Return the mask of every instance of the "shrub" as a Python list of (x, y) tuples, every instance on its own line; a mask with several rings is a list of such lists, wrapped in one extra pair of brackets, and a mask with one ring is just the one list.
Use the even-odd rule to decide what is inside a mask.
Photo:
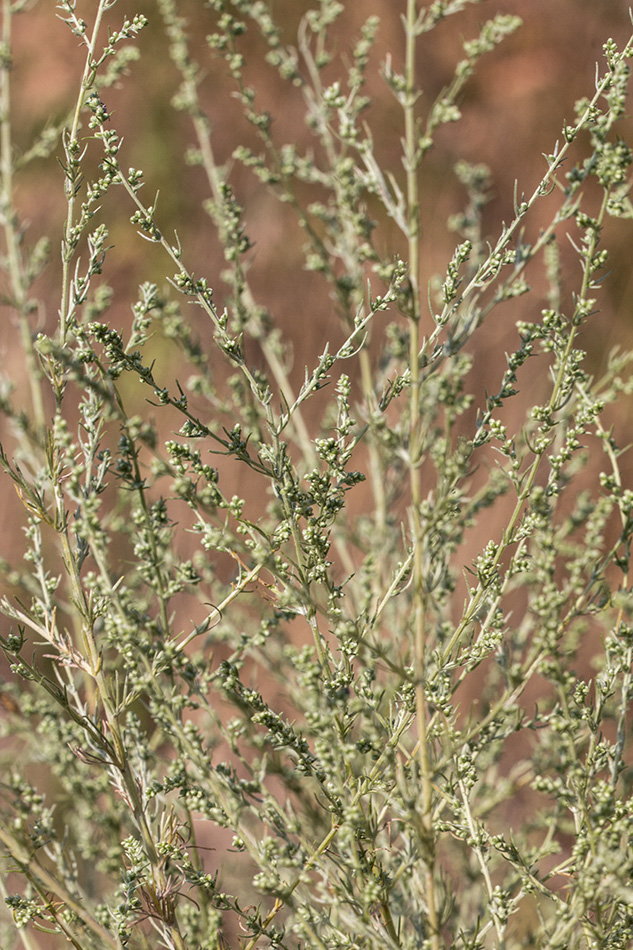
[[(633, 938), (631, 895), (633, 813), (626, 722), (630, 716), (633, 637), (629, 567), (633, 493), (627, 486), (621, 402), (631, 389), (629, 353), (585, 354), (606, 271), (605, 231), (610, 218), (630, 220), (629, 147), (621, 136), (632, 47), (607, 40), (594, 91), (577, 103), (532, 190), (515, 189), (513, 216), (488, 237), (481, 220), (492, 183), (486, 167), (459, 159), (454, 172), (469, 197), (449, 222), (456, 246), (440, 278), (430, 278), (421, 254), (421, 229), (444, 230), (441, 212), (428, 222), (425, 169), (481, 60), (521, 25), (517, 16), (497, 13), (465, 42), (452, 77), (432, 101), (417, 86), (420, 63), (439, 29), (458, 37), (467, 0), (402, 3), (403, 54), (378, 55), (379, 19), (332, 0), (287, 6), (249, 0), (208, 0), (190, 27), (178, 0), (156, 0), (148, 19), (125, 2), (58, 0), (57, 10), (84, 55), (73, 109), (16, 151), (10, 89), (13, 21), (36, 17), (31, 5), (4, 0), (1, 107), (4, 298), (13, 320), (2, 387), (4, 493), (20, 503), (25, 556), (13, 540), (3, 562), (4, 758), (0, 819), (7, 915), (1, 946), (101, 948), (432, 948), (625, 948)], [(193, 134), (188, 173), (176, 158), (160, 200), (134, 162), (134, 126), (122, 137), (112, 105), (139, 90), (137, 57), (151, 63), (161, 27), (179, 82), (162, 147), (173, 150)], [(283, 235), (273, 252), (283, 260), (297, 315), (285, 323), (266, 303), (266, 289), (245, 210), (258, 204), (279, 220)], [(65, 207), (27, 230), (18, 190), (32, 188), (47, 156), (58, 158), (57, 182)], [(303, 103), (308, 131), (283, 137), (261, 99)], [(301, 376), (292, 363), (291, 350), (315, 324), (323, 344)], [(216, 154), (210, 95), (234, 136), (231, 154)], [(140, 284), (128, 319), (124, 310), (128, 265)], [(477, 380), (482, 359), (498, 378), (488, 393)], [(185, 217), (200, 212), (199, 181), (208, 189), (195, 235)], [(258, 86), (265, 68), (276, 77), (273, 95)]]

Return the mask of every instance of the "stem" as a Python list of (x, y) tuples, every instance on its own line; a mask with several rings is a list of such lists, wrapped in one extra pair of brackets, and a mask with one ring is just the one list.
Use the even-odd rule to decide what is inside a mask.
[(427, 728), (428, 712), (424, 689), (427, 645), (426, 614), (426, 596), (424, 586), (423, 544), (424, 528), (421, 517), (421, 486), (420, 469), (423, 441), (420, 426), (420, 398), (421, 380), (419, 356), (421, 311), (419, 286), (420, 278), (420, 214), (418, 180), (419, 156), (415, 105), (418, 97), (415, 78), (417, 5), (416, 0), (408, 0), (406, 17), (405, 86), (404, 96), (406, 189), (407, 193), (407, 225), (410, 297), (410, 369), (411, 375), (409, 453), (412, 533), (413, 538), (413, 625), (416, 714), (418, 730), (418, 758), (421, 787), (421, 819), (430, 945), (433, 950), (440, 950), (442, 945), (435, 880), (435, 847), (432, 810), (433, 801), (432, 768)]
[(56, 875), (49, 872), (28, 851), (17, 838), (0, 825), (0, 841), (25, 875), (39, 892), (45, 890), (48, 894), (52, 894), (71, 911), (98, 937), (103, 947), (110, 947), (114, 950), (120, 950), (120, 942), (109, 933), (90, 913), (85, 906), (86, 901), (82, 902), (69, 893)]
[(0, 71), (0, 216), (5, 236), (7, 256), (7, 266), (14, 306), (17, 312), (22, 345), (25, 355), (36, 432), (41, 438), (45, 428), (45, 415), (41, 387), (42, 372), (34, 346), (29, 320), (30, 304), (27, 295), (27, 281), (20, 251), (20, 237), (18, 232), (17, 217), (13, 203), (13, 144), (12, 140), (10, 83), (12, 27), (12, 0), (2, 0), (2, 46), (8, 59), (3, 62)]
[(60, 342), (64, 344), (69, 330), (71, 313), (74, 308), (71, 302), (71, 290), (72, 282), (71, 265), (74, 255), (76, 243), (72, 236), (75, 219), (75, 208), (78, 191), (81, 184), (80, 162), (83, 153), (77, 138), (81, 125), (81, 112), (84, 105), (86, 93), (93, 86), (95, 70), (95, 51), (104, 13), (111, 4), (108, 0), (100, 0), (94, 19), (92, 33), (89, 40), (84, 34), (83, 39), (87, 52), (79, 93), (75, 106), (70, 130), (65, 137), (65, 151), (67, 163), (66, 172), (67, 215), (62, 242), (62, 295), (59, 312), (60, 324)]
[[(25, 928), (21, 928), (18, 933), (21, 942), (25, 950), (39, 950), (38, 945), (33, 941), (31, 933)], [(4, 884), (2, 877), (0, 877), (0, 897), (5, 904), (9, 895)]]
[(480, 840), (480, 830), (471, 810), (468, 790), (463, 780), (459, 779), (459, 785), (466, 818), (473, 842), (473, 849), (479, 865), (481, 874), (484, 880), (488, 897), (488, 903), (498, 941), (498, 950), (502, 950), (505, 946), (505, 925), (495, 908), (495, 893), (485, 853)]
[[(75, 555), (67, 533), (67, 527), (62, 519), (60, 533), (63, 555), (71, 583), (73, 600), (80, 609), (81, 617), (80, 643), (85, 657), (90, 665), (90, 671), (95, 683), (107, 728), (115, 753), (115, 759), (112, 764), (121, 776), (122, 787), (141, 838), (144, 850), (152, 870), (152, 895), (158, 907), (160, 894), (166, 892), (168, 883), (147, 818), (138, 783), (129, 763), (125, 741), (112, 693), (103, 670), (101, 653), (95, 639), (91, 609), (84, 592)], [(176, 917), (176, 909), (172, 907), (172, 916), (164, 921), (169, 928), (175, 950), (186, 950)], [(59, 519), (65, 517), (62, 492), (55, 491)]]

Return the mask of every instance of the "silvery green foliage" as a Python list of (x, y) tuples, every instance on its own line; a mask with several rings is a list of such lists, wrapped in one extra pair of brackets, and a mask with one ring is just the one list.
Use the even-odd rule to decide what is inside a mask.
[[(625, 948), (633, 941), (630, 750), (627, 742), (633, 645), (629, 567), (633, 498), (621, 466), (627, 434), (611, 424), (610, 406), (630, 392), (629, 355), (616, 351), (594, 379), (583, 352), (583, 328), (597, 310), (608, 258), (601, 234), (609, 216), (629, 220), (630, 148), (621, 137), (632, 48), (607, 41), (594, 89), (567, 121), (532, 193), (515, 193), (514, 215), (488, 243), (480, 219), (490, 184), (487, 168), (459, 161), (454, 172), (470, 197), (451, 225), (457, 236), (455, 251), (427, 293), (420, 262), (420, 190), (437, 131), (460, 118), (461, 94), (480, 61), (521, 24), (499, 12), (463, 43), (463, 55), (434, 103), (419, 95), (416, 66), (436, 26), (476, 2), (401, 2), (404, 56), (377, 57), (378, 18), (369, 16), (354, 37), (341, 28), (348, 3), (310, 0), (294, 37), (265, 0), (208, 0), (198, 12), (206, 48), (191, 34), (179, 0), (157, 0), (149, 27), (165, 31), (177, 87), (171, 106), (188, 118), (194, 142), (186, 158), (206, 179), (209, 228), (222, 241), (224, 272), (201, 275), (130, 155), (108, 102), (118, 84), (132, 96), (149, 22), (125, 0), (59, 1), (56, 10), (86, 54), (73, 108), (15, 156), (10, 88), (13, 18), (32, 16), (31, 5), (4, 0), (1, 149), (4, 292), (27, 371), (24, 381), (5, 364), (1, 387), (3, 492), (21, 506), (26, 556), (4, 550), (1, 643), (11, 671), (2, 694), (6, 737), (0, 817), (6, 923), (1, 946), (99, 948), (393, 950), (420, 948)], [(296, 217), (305, 239), (296, 306), (310, 312), (299, 291), (306, 268), (322, 276), (341, 327), (295, 384), (279, 322), (248, 279), (252, 243), (232, 172), (246, 167)], [(496, 390), (482, 397), (471, 389), (472, 348), (498, 307), (531, 294)], [(164, 279), (143, 272), (128, 322), (115, 321), (116, 256), (105, 220), (129, 218), (143, 264), (144, 239), (163, 255)], [(14, 198), (24, 169), (53, 153), (67, 213), (41, 237), (25, 230)], [(312, 147), (279, 140), (272, 117), (259, 106), (252, 50), (303, 102)], [(204, 90), (211, 61), (225, 68), (222, 108), (240, 107), (254, 134), (220, 163)], [(374, 115), (382, 103), (366, 92), (369, 71), (381, 73), (384, 99), (397, 111), (401, 149), (392, 167), (384, 167)], [(58, 277), (58, 300), (40, 300), (37, 281), (47, 263)], [(546, 382), (527, 409), (516, 391), (532, 372)], [(543, 206), (552, 216), (531, 244), (523, 228)], [(558, 251), (571, 237), (576, 263), (568, 272)], [(248, 472), (244, 499), (234, 491), (236, 471)]]

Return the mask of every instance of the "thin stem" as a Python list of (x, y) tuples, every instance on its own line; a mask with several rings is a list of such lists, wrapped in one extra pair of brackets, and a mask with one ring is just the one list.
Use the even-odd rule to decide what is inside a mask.
[(11, 94), (10, 83), (12, 31), (12, 0), (2, 0), (2, 48), (9, 59), (3, 62), (0, 69), (0, 218), (4, 230), (7, 253), (7, 269), (11, 286), (12, 302), (18, 316), (21, 340), (27, 365), (27, 372), (36, 432), (41, 439), (45, 428), (45, 413), (41, 387), (42, 371), (34, 346), (29, 319), (31, 307), (27, 292), (27, 280), (20, 250), (20, 238), (16, 213), (13, 203), (13, 150), (11, 112)]
[(428, 713), (425, 690), (427, 642), (426, 615), (427, 610), (423, 556), (424, 528), (421, 516), (421, 460), (423, 445), (420, 420), (420, 398), (421, 380), (419, 354), (421, 309), (420, 290), (420, 212), (418, 179), (419, 155), (417, 136), (416, 103), (418, 96), (416, 81), (417, 1), (408, 0), (406, 17), (405, 90), (404, 98), (406, 190), (407, 198), (407, 226), (410, 296), (410, 345), (409, 362), (411, 377), (409, 408), (410, 419), (409, 440), (409, 460), (413, 546), (413, 629), (416, 718), (418, 730), (418, 759), (421, 787), (420, 819), (423, 839), (429, 937), (432, 950), (440, 950), (442, 945), (435, 879), (435, 835), (432, 812), (433, 800), (432, 767), (427, 727)]
[[(36, 942), (34, 941), (30, 932), (27, 928), (21, 927), (18, 933), (20, 940), (25, 950), (40, 950)], [(6, 889), (2, 876), (0, 876), (0, 898), (6, 903), (9, 896), (8, 892)]]
[(95, 16), (91, 35), (89, 40), (85, 34), (81, 34), (87, 51), (80, 89), (75, 105), (70, 129), (64, 136), (66, 160), (66, 179), (67, 213), (62, 244), (62, 294), (59, 313), (60, 325), (60, 343), (65, 343), (70, 326), (73, 307), (71, 300), (72, 276), (71, 267), (75, 254), (76, 242), (73, 238), (77, 197), (81, 182), (80, 164), (83, 153), (78, 137), (81, 126), (81, 113), (84, 106), (86, 95), (93, 85), (96, 67), (95, 62), (95, 53), (104, 13), (112, 5), (111, 0), (100, 0)]
[(499, 950), (503, 950), (504, 946), (505, 924), (496, 911), (496, 905), (494, 889), (488, 865), (488, 860), (484, 853), (480, 839), (480, 831), (471, 810), (468, 791), (463, 779), (458, 782), (461, 793), (465, 816), (473, 843), (472, 847), (476, 855), (482, 876), (484, 880), (488, 897), (488, 903), (499, 943)]
[(70, 894), (59, 880), (57, 875), (51, 873), (38, 862), (17, 839), (0, 824), (0, 841), (25, 875), (38, 890), (46, 891), (49, 895), (54, 895), (92, 931), (101, 940), (103, 947), (110, 947), (114, 950), (120, 950), (120, 942), (113, 937), (88, 911), (84, 903), (78, 900)]

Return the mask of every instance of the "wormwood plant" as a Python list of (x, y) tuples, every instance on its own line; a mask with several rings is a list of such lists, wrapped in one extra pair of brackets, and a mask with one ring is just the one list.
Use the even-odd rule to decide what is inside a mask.
[[(609, 217), (628, 219), (630, 149), (621, 136), (632, 46), (607, 41), (592, 93), (577, 103), (531, 192), (515, 191), (513, 216), (492, 235), (482, 232), (481, 215), (490, 185), (485, 167), (458, 162), (455, 172), (468, 194), (466, 209), (451, 222), (456, 246), (442, 277), (429, 279), (421, 255), (421, 219), (421, 199), (436, 138), (460, 118), (460, 101), (478, 62), (521, 25), (517, 17), (498, 12), (463, 43), (463, 54), (434, 102), (418, 86), (420, 66), (438, 25), (462, 36), (468, 0), (400, 1), (402, 47), (378, 57), (379, 19), (367, 17), (353, 37), (344, 25), (362, 4), (312, 0), (289, 6), (250, 0), (207, 0), (189, 25), (180, 0), (156, 0), (146, 17), (125, 0), (59, 0), (56, 10), (85, 56), (73, 109), (18, 151), (10, 90), (14, 19), (34, 17), (32, 3), (2, 0), (1, 173), (6, 358), (1, 389), (3, 497), (18, 503), (26, 541), (22, 558), (17, 538), (4, 548), (1, 643), (5, 658), (0, 822), (6, 914), (1, 947), (150, 948), (319, 948), (626, 948), (633, 942), (633, 810), (627, 720), (631, 716), (633, 632), (629, 559), (633, 506), (615, 403), (630, 391), (629, 356), (617, 351), (590, 372), (582, 349), (586, 322), (607, 319), (597, 311), (608, 253), (601, 240)], [(153, 57), (146, 29), (164, 31), (178, 88), (171, 105), (188, 121), (188, 161), (206, 182), (207, 232), (220, 236), (225, 263), (194, 274), (191, 248), (178, 238), (120, 132), (109, 99), (134, 94), (138, 57)], [(336, 313), (340, 329), (299, 377), (291, 366), (291, 337), (254, 286), (248, 220), (236, 190), (244, 165), (299, 223), (304, 255), (295, 276), (297, 323)], [(49, 155), (58, 158), (56, 180), (67, 210), (42, 236), (27, 228), (18, 202), (20, 182)], [(104, 222), (130, 220), (141, 269), (162, 261), (163, 280), (141, 280), (129, 321), (121, 318), (117, 252)], [(259, 100), (257, 80), (267, 68), (304, 108), (311, 146), (284, 141)], [(513, 347), (491, 393), (477, 385), (476, 340), (494, 344), (498, 316), (516, 325)], [(237, 100), (251, 129), (221, 162), (215, 153), (213, 108), (234, 109)], [(386, 103), (399, 124), (399, 154), (383, 150), (376, 123)], [(302, 285), (308, 268), (330, 289), (312, 307)], [(228, 82), (207, 96), (211, 64)]]

